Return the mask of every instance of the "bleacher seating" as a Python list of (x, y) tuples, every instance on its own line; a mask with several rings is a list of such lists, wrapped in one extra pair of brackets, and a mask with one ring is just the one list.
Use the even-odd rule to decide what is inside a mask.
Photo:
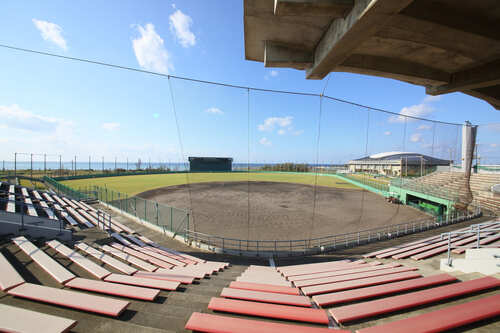
[(388, 313), (400, 310), (403, 310), (422, 305), (434, 303), (448, 299), (498, 287), (500, 284), (500, 280), (493, 277), (482, 278), (461, 282), (402, 295), (394, 296), (366, 302), (338, 307), (331, 309), (330, 312), (337, 322), (343, 323), (360, 319)]
[(486, 319), (495, 317), (500, 315), (500, 294), (487, 297), (429, 312), (415, 316), (379, 325), (358, 330), (357, 333), (384, 333), (388, 332), (401, 333), (412, 333), (435, 332), (447, 331), (459, 327)]
[[(467, 192), (465, 185), (465, 178), (463, 173), (457, 172), (435, 172), (428, 175), (407, 181), (403, 187), (415, 188), (437, 196), (455, 200), (465, 196)], [(494, 195), (490, 188), (496, 184), (500, 184), (500, 173), (473, 173), (470, 178), (469, 185), (474, 199), (483, 207), (495, 213), (500, 213), (500, 197)]]
[[(28, 266), (31, 261), (43, 268), (40, 274), (49, 274), (55, 280), (36, 279), (25, 281), (21, 270), (14, 269), (7, 258), (0, 253), (0, 289), (6, 294), (47, 304), (41, 308), (42, 313), (22, 314), (22, 318), (43, 317), (44, 311), (54, 305), (65, 309), (74, 309), (82, 313), (94, 313), (121, 318), (112, 321), (121, 323), (136, 316), (138, 322), (145, 321), (140, 315), (134, 316), (134, 312), (147, 311), (146, 303), (167, 308), (152, 312), (152, 316), (164, 317), (167, 324), (178, 309), (169, 310), (171, 299), (180, 299), (191, 292), (179, 293), (185, 289), (203, 287), (207, 275), (217, 285), (223, 288), (221, 294), (211, 298), (213, 289), (201, 290), (201, 294), (210, 296), (206, 301), (206, 309), (220, 314), (192, 312), (184, 328), (202, 332), (330, 332), (333, 327), (339, 332), (353, 321), (390, 316), (394, 312), (412, 311), (416, 307), (425, 311), (421, 315), (384, 323), (364, 324), (358, 332), (420, 332), (458, 327), (469, 323), (499, 315), (498, 296), (482, 297), (478, 293), (489, 292), (500, 286), (499, 280), (493, 277), (462, 281), (448, 274), (429, 275), (427, 271), (407, 266), (407, 262), (388, 261), (399, 255), (416, 260), (443, 252), (444, 244), (439, 235), (367, 254), (365, 260), (342, 260), (277, 267), (250, 265), (238, 276), (233, 275), (232, 280), (220, 285), (216, 274), (227, 268), (229, 263), (205, 260), (163, 246), (138, 233), (120, 219), (110, 217), (111, 231), (98, 217), (97, 209), (83, 202), (39, 191), (14, 187), (14, 194), (7, 194), (6, 186), (2, 184), (3, 196), (14, 195), (23, 202), (28, 198), (39, 216), (48, 217), (47, 208), (59, 219), (75, 230), (83, 230), (82, 235), (99, 235), (97, 242), (93, 237), (76, 243), (47, 240), (45, 250), (34, 245), (26, 236), (11, 239), (21, 250), (18, 255), (30, 257), (30, 261), (18, 261), (18, 265)], [(452, 245), (467, 246), (476, 240), (472, 233), (452, 238)], [(484, 233), (479, 240), (493, 245), (500, 239), (493, 233)], [(473, 295), (477, 299), (458, 305), (447, 304)], [(439, 303), (444, 308), (429, 312), (426, 308)], [(65, 325), (74, 327), (77, 322), (70, 320), (61, 325), (63, 331)], [(6, 327), (0, 314), (0, 331)], [(161, 329), (173, 329), (166, 324)], [(134, 327), (130, 330), (140, 331), (140, 327)], [(130, 307), (129, 314), (121, 316)], [(380, 256), (380, 261), (370, 259)], [(412, 261), (408, 265), (420, 265)], [(164, 296), (169, 302), (163, 302)], [(98, 218), (101, 225), (97, 227)]]
[[(366, 258), (388, 259), (386, 258), (401, 259), (410, 258), (416, 260), (426, 259), (444, 253), (448, 251), (448, 245), (450, 245), (453, 253), (463, 253), (466, 247), (476, 247), (479, 236), (479, 245), (488, 245), (494, 247), (496, 242), (500, 240), (500, 221), (487, 222), (480, 225), (473, 225), (469, 227), (456, 229), (456, 232), (461, 232), (461, 234), (451, 234), (450, 241), (446, 238), (439, 236), (433, 236), (420, 240), (402, 244), (396, 247), (392, 247), (380, 250), (363, 255)], [(481, 231), (478, 235), (478, 230)]]

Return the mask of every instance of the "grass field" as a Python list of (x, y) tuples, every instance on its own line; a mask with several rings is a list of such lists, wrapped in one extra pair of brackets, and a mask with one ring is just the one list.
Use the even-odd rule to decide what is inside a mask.
[(361, 180), (367, 180), (378, 183), (388, 185), (390, 182), (390, 178), (381, 176), (375, 177), (371, 175), (363, 174), (349, 174), (349, 177)]
[[(145, 191), (168, 186), (182, 185), (187, 183), (187, 175), (183, 173), (181, 174), (140, 175), (113, 177), (84, 179), (64, 181), (62, 183), (75, 189), (84, 188), (90, 185), (105, 186), (109, 189), (125, 193), (131, 196)], [(188, 175), (189, 179), (189, 183), (216, 182), (223, 182), (246, 181), (258, 181), (281, 182), (314, 185), (315, 181), (315, 174), (262, 173), (194, 173)], [(332, 176), (318, 176), (318, 185), (332, 187), (347, 189), (360, 189), (354, 185)]]

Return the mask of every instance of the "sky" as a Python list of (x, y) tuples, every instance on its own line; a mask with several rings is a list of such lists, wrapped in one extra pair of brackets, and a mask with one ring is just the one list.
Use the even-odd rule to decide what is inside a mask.
[[(265, 68), (263, 63), (244, 60), (243, 0), (182, 1), (150, 0), (26, 1), (5, 0), (0, 3), (0, 44), (82, 58), (183, 77), (270, 89), (320, 93), (324, 90), (326, 95), (398, 113), (394, 115), (371, 111), (355, 106), (315, 97), (270, 93), (210, 85), (99, 66), (0, 48), (1, 77), (0, 82), (0, 160), (13, 160), (14, 152), (44, 154), (55, 161), (60, 154), (65, 159), (91, 160), (121, 161), (137, 159), (168, 162), (181, 161), (190, 156), (229, 156), (240, 162), (299, 162), (342, 163), (354, 158), (385, 151), (414, 151), (446, 158), (460, 159), (460, 127), (404, 118), (408, 115), (461, 124), (467, 120), (479, 125), (478, 144), (483, 164), (500, 163), (500, 113), (483, 101), (460, 93), (454, 93), (438, 97), (426, 96), (424, 88), (394, 80), (347, 73), (331, 73), (328, 80), (306, 80), (304, 72), (291, 69)], [(28, 155), (20, 154), (20, 159), (29, 159)]]

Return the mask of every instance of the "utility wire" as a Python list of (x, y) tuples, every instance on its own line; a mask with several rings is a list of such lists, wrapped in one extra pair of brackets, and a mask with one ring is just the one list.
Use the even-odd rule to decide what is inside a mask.
[(316, 152), (316, 156), (315, 167), (316, 171), (315, 174), (314, 187), (313, 202), (313, 206), (311, 222), (311, 226), (309, 232), (309, 243), (312, 238), (315, 220), (316, 211), (317, 203), (317, 194), (318, 172), (318, 168), (320, 149), (321, 127), (321, 123), (323, 103), (323, 96), (320, 96), (320, 100), (318, 116), (318, 128), (317, 133)]
[[(250, 204), (250, 89), (247, 89), (247, 137), (248, 141), (247, 152), (248, 153), (247, 160), (247, 240), (250, 240), (250, 211), (251, 213)], [(250, 242), (247, 242), (247, 246), (248, 244)]]
[[(187, 165), (185, 158), (183, 145), (181, 131), (176, 110), (174, 95), (172, 85), (169, 77), (168, 82), (171, 99), (172, 106), (172, 110), (174, 115), (177, 131), (180, 149), (181, 157), (184, 161), (186, 169)], [(189, 172), (185, 172), (187, 185), (190, 210), (192, 212), (193, 203), (192, 198), (191, 189), (190, 185)], [(192, 214), (193, 228), (194, 233), (196, 229), (194, 214)]]
[(17, 47), (0, 43), (1, 48), (47, 56), (68, 60), (81, 62), (103, 66), (109, 67), (117, 69), (131, 71), (168, 78), (172, 78), (194, 82), (221, 86), (242, 89), (247, 89), (255, 91), (297, 95), (316, 97), (322, 97), (339, 102), (349, 104), (355, 106), (398, 116), (402, 116), (417, 120), (422, 120), (451, 125), (463, 125), (458, 123), (447, 122), (417, 117), (409, 115), (402, 115), (399, 113), (386, 110), (365, 105), (334, 97), (315, 93), (268, 89), (245, 86), (198, 79), (171, 75), (162, 73), (109, 63), (82, 58), (73, 57), (30, 49)]

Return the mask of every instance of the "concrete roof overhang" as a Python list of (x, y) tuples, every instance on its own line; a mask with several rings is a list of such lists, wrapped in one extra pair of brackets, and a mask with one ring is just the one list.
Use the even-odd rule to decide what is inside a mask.
[(281, 67), (305, 70), (307, 79), (321, 79), (331, 72), (349, 72), (391, 78), (426, 87), (426, 94), (438, 95), (459, 91), (486, 101), (500, 110), (500, 6), (498, 0), (297, 0), (244, 0), (245, 58), (249, 60), (264, 62), (266, 67)]

